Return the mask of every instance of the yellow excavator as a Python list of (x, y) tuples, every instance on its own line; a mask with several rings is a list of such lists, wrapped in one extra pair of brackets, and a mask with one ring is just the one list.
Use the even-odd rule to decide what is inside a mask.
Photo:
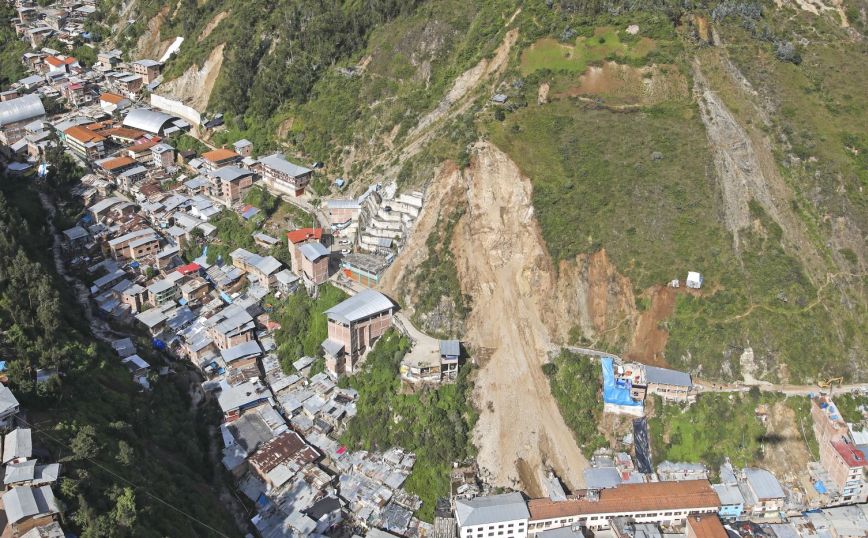
[(817, 377), (817, 384), (820, 388), (825, 389), (829, 389), (829, 396), (831, 399), (833, 389), (835, 383), (841, 384), (843, 381), (843, 377), (828, 378), (824, 380), (819, 374)]

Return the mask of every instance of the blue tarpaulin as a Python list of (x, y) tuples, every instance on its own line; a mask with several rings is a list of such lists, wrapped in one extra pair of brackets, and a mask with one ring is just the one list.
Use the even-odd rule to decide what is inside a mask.
[(157, 350), (162, 350), (166, 348), (166, 344), (162, 340), (155, 338), (152, 341), (153, 348)]
[(814, 483), (814, 487), (817, 492), (821, 494), (826, 494), (827, 490), (825, 486), (821, 480), (819, 480)]
[(614, 363), (612, 357), (603, 357), (601, 360), (603, 375), (603, 398), (605, 403), (624, 406), (642, 406), (642, 403), (632, 399), (630, 395), (630, 390), (626, 383), (617, 383), (614, 373)]

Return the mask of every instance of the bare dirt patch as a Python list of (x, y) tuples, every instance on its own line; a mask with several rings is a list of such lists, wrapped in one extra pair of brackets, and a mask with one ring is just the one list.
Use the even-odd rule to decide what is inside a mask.
[(593, 96), (605, 98), (615, 104), (638, 105), (653, 105), (667, 100), (686, 99), (689, 95), (687, 80), (676, 67), (668, 65), (656, 65), (641, 67), (634, 67), (613, 62), (605, 62), (600, 66), (591, 66), (579, 77), (577, 84), (557, 93), (556, 97), (572, 97)]
[(556, 290), (549, 299), (549, 306), (545, 311), (546, 321), (554, 337), (564, 343), (576, 329), (594, 347), (600, 345), (615, 347), (627, 342), (635, 326), (636, 307), (632, 284), (629, 279), (620, 273), (608, 257), (604, 248), (592, 254), (581, 254), (572, 261), (563, 261), (559, 263)]
[(197, 65), (190, 66), (180, 77), (165, 84), (161, 87), (161, 91), (171, 95), (197, 110), (202, 111), (206, 109), (215, 83), (219, 75), (223, 60), (224, 43), (214, 48), (205, 61), (201, 68)]
[(664, 352), (669, 334), (663, 323), (674, 313), (676, 290), (665, 286), (656, 286), (648, 290), (644, 294), (650, 301), (650, 306), (639, 315), (629, 351), (625, 354), (625, 358), (656, 366), (667, 366), (664, 356)]
[[(583, 484), (582, 470), (588, 465), (550, 393), (548, 381), (541, 369), (552, 347), (542, 314), (555, 286), (551, 262), (543, 246), (531, 204), (531, 183), (506, 155), (490, 144), (480, 143), (470, 168), (463, 173), (468, 209), (456, 227), (453, 249), (463, 291), (472, 297), (473, 309), (467, 321), (467, 339), (472, 345), (492, 349), (491, 358), (479, 369), (475, 384), (474, 398), (481, 412), (474, 433), (474, 441), (479, 449), (478, 462), (489, 482), (497, 486), (513, 487), (519, 482), (528, 490), (539, 489), (538, 478), (546, 467), (551, 466), (572, 490)], [(519, 472), (519, 458), (532, 472)]]
[(165, 6), (156, 16), (149, 20), (147, 28), (139, 38), (136, 45), (136, 57), (145, 58), (159, 59), (172, 43), (174, 38), (160, 41), (160, 30), (162, 25), (168, 16), (169, 6)]
[(200, 42), (207, 38), (220, 23), (221, 22), (228, 17), (229, 13), (228, 11), (221, 11), (211, 19), (203, 29), (201, 35), (197, 38), (197, 42)]
[[(797, 422), (795, 412), (784, 402), (778, 402), (770, 408), (768, 416), (766, 440), (763, 444), (764, 450), (763, 465), (778, 477), (788, 484), (796, 484), (800, 474), (806, 470), (807, 465), (812, 459), (805, 442), (800, 426)], [(811, 424), (804, 424), (804, 428), (810, 428)]]

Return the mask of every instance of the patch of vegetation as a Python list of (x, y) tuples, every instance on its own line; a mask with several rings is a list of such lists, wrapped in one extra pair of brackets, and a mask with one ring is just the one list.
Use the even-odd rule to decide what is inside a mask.
[(239, 248), (243, 248), (252, 252), (257, 252), (258, 248), (253, 240), (252, 235), (257, 228), (256, 223), (246, 222), (236, 213), (228, 209), (225, 209), (210, 222), (216, 227), (216, 240), (208, 243), (207, 262), (213, 264), (219, 260), (225, 263), (231, 263), (230, 253)]
[(573, 44), (563, 44), (551, 38), (543, 38), (524, 51), (521, 60), (521, 72), (526, 75), (542, 69), (580, 73), (584, 72), (588, 65), (608, 59), (614, 60), (641, 59), (648, 55), (656, 46), (655, 42), (649, 38), (643, 38), (630, 45), (621, 42), (618, 32), (613, 28), (597, 28), (591, 37), (580, 36), (576, 38)]
[(267, 216), (273, 215), (277, 210), (281, 202), (279, 198), (271, 194), (263, 186), (253, 186), (244, 199), (244, 203), (251, 205), (259, 209)]
[(739, 357), (747, 344), (752, 347), (759, 374), (771, 379), (779, 379), (781, 364), (785, 364), (790, 381), (804, 382), (814, 379), (818, 371), (835, 376), (851, 376), (848, 348), (859, 338), (857, 325), (845, 321), (845, 338), (841, 340), (828, 322), (828, 313), (819, 305), (827, 301), (832, 290), (827, 287), (822, 293), (812, 286), (797, 260), (785, 252), (782, 245), (782, 231), (757, 204), (750, 204), (760, 229), (741, 233), (742, 263), (722, 280), (723, 288), (703, 297), (678, 295), (674, 314), (668, 324), (670, 335), (667, 348), (667, 360), (673, 367), (689, 369), (712, 378), (732, 378), (739, 370)]
[[(5, 90), (12, 83), (25, 77), (27, 73), (21, 61), (23, 54), (29, 50), (29, 46), (18, 38), (13, 26), (4, 22), (0, 27), (0, 89)], [(0, 5), (0, 20), (5, 21), (17, 17), (17, 13), (13, 5), (5, 2)]]
[(208, 146), (189, 134), (182, 133), (180, 134), (169, 138), (168, 143), (172, 146), (179, 152), (190, 151), (190, 150), (194, 151), (198, 156), (210, 150)]
[[(218, 422), (213, 407), (191, 410), (187, 377), (184, 373), (154, 383), (153, 391), (141, 394), (112, 349), (93, 337), (70, 288), (55, 272), (51, 255), (52, 238), (33, 181), (2, 177), (0, 183), (0, 345), (8, 362), (12, 389), (25, 409), (33, 429), (34, 445), (48, 451), (47, 461), (62, 461), (62, 476), (55, 492), (66, 511), (65, 527), (83, 537), (160, 536), (181, 534), (187, 536), (240, 535), (214, 491), (223, 477), (213, 472), (217, 468), (208, 453), (212, 438), (206, 425)], [(57, 194), (61, 203), (71, 203), (62, 195), (76, 169), (54, 159), (46, 187)], [(35, 384), (36, 368), (57, 368), (63, 375), (45, 384)], [(164, 364), (158, 354), (146, 355), (154, 367)]]
[[(441, 218), (426, 241), (429, 256), (419, 266), (415, 279), (415, 284), (417, 291), (413, 317), (413, 322), (430, 334), (452, 337), (459, 336), (451, 329), (465, 319), (470, 310), (470, 298), (462, 293), (453, 255), (451, 251), (451, 244), (455, 226), (464, 213), (464, 209), (457, 209), (445, 221)], [(431, 319), (430, 315), (440, 308), (444, 299), (451, 303), (450, 311), (442, 316), (449, 318), (446, 325)]]
[(663, 405), (658, 398), (654, 407), (655, 415), (648, 420), (654, 464), (664, 461), (703, 462), (715, 471), (721, 466), (725, 458), (729, 457), (734, 467), (743, 467), (761, 462), (763, 457), (762, 447), (767, 429), (755, 415), (756, 406), (762, 403), (771, 405), (781, 400), (782, 395), (771, 393), (761, 393), (757, 390), (746, 394), (705, 393), (700, 395), (695, 403), (689, 406), (674, 404)]
[(602, 415), (603, 407), (601, 391), (601, 374), (600, 365), (585, 357), (563, 349), (560, 354), (551, 362), (544, 365), (543, 370), (549, 380), (551, 391), (557, 402), (561, 413), (566, 423), (574, 433), (578, 443), (586, 457), (590, 457), (596, 449), (608, 446), (606, 439), (596, 429)]
[(864, 417), (862, 409), (868, 409), (868, 396), (861, 394), (850, 393), (846, 394), (840, 394), (832, 398), (842, 418), (847, 422), (857, 424), (864, 422)]
[(416, 515), (422, 520), (432, 522), (436, 498), (449, 495), (451, 464), (474, 455), (470, 433), (477, 416), (467, 401), (473, 388), (468, 379), (470, 367), (462, 367), (456, 383), (411, 394), (400, 394), (399, 364), (411, 345), (409, 341), (392, 329), (378, 341), (365, 360), (362, 371), (354, 375), (341, 378), (338, 385), (351, 387), (359, 392), (358, 413), (349, 423), (340, 441), (352, 449), (376, 450), (384, 451), (396, 445), (413, 452), (418, 456), (412, 472), (405, 484), (407, 490), (419, 495), (424, 503)]
[(327, 319), (324, 312), (349, 297), (345, 292), (327, 283), (320, 286), (318, 298), (314, 299), (302, 292), (292, 294), (279, 301), (271, 297), (264, 302), (272, 304), (271, 317), (282, 326), (275, 333), (275, 341), (277, 345), (277, 354), (284, 372), (291, 372), (293, 368), (292, 363), (303, 356), (322, 357), (320, 345), (327, 337)]
[(693, 105), (662, 105), (640, 112), (618, 113), (592, 108), (567, 100), (515, 111), (503, 122), (490, 125), (492, 140), (512, 158), (533, 183), (533, 202), (545, 242), (554, 261), (573, 259), (577, 255), (605, 249), (617, 267), (629, 277), (638, 289), (686, 275), (687, 271), (701, 267), (708, 283), (721, 278), (731, 257), (731, 239), (717, 219), (713, 179), (707, 174), (711, 158), (702, 124)]

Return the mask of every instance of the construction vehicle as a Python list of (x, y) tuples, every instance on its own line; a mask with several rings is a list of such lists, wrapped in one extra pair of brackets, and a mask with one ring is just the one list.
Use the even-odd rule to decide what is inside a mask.
[(831, 399), (833, 389), (835, 383), (841, 384), (843, 381), (843, 377), (828, 378), (824, 380), (818, 374), (817, 379), (817, 385), (821, 388), (825, 389), (828, 388), (829, 390), (829, 396)]

